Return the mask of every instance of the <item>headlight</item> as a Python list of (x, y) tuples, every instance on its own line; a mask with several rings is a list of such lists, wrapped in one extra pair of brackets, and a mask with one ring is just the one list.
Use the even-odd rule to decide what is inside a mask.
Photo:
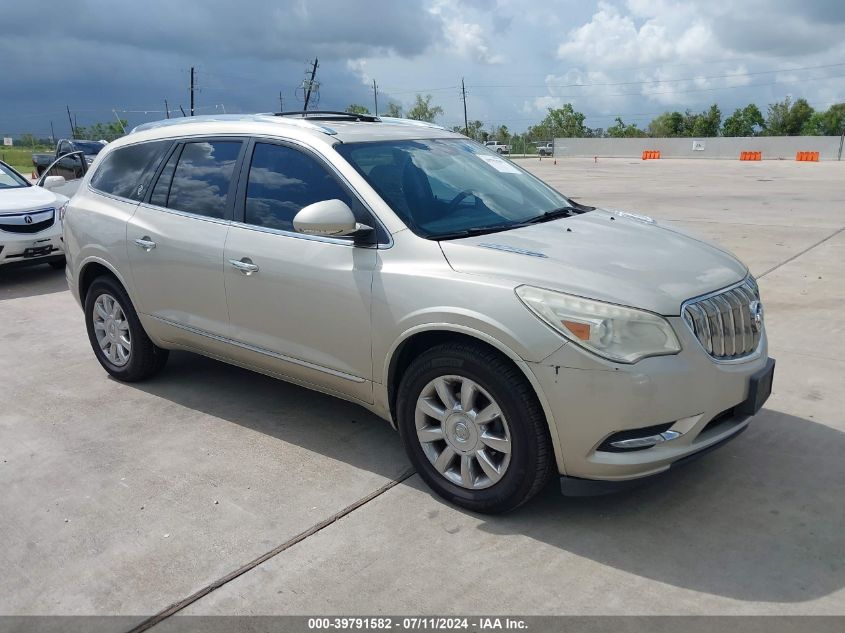
[(566, 338), (586, 349), (609, 360), (624, 363), (633, 363), (645, 357), (678, 353), (681, 347), (671, 325), (662, 317), (653, 313), (529, 286), (521, 286), (516, 289), (516, 294), (528, 308)]

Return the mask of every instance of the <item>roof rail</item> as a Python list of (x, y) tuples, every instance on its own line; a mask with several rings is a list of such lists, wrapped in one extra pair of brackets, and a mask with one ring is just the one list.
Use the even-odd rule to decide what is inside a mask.
[(307, 111), (288, 111), (275, 113), (275, 116), (282, 117), (300, 117), (304, 119), (329, 120), (337, 120), (352, 119), (356, 121), (367, 122), (379, 122), (380, 118), (370, 114), (341, 111), (319, 110), (309, 110)]
[(380, 116), (379, 118), (381, 122), (402, 125), (431, 128), (449, 131), (447, 128), (430, 122), (412, 119)]
[(235, 114), (203, 115), (199, 116), (174, 118), (144, 123), (133, 128), (129, 133), (133, 133), (177, 125), (196, 123), (221, 122), (270, 122), (277, 123), (315, 130), (330, 135), (336, 135), (336, 131), (330, 127), (303, 119), (289, 118), (280, 118), (274, 113), (258, 113), (256, 114)]

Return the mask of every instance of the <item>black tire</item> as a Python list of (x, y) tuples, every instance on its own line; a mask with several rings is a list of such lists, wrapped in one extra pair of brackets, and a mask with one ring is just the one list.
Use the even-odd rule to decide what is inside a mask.
[(498, 149), (496, 150), (498, 154), (502, 154), (503, 152), (504, 151), (500, 148), (496, 148)]
[[(473, 511), (488, 513), (506, 512), (520, 506), (540, 491), (552, 473), (554, 460), (547, 422), (535, 393), (523, 374), (509, 359), (492, 349), (479, 344), (455, 342), (438, 345), (424, 352), (411, 363), (400, 382), (397, 398), (397, 423), (406, 453), (418, 473), (435, 492), (448, 501)], [(464, 376), (474, 381), (493, 397), (507, 420), (511, 436), (511, 452), (510, 463), (501, 479), (490, 487), (476, 490), (465, 488), (450, 481), (435, 469), (417, 438), (415, 415), (417, 399), (426, 385), (440, 375)]]
[[(164, 367), (169, 354), (168, 350), (156, 346), (148, 337), (127, 294), (119, 282), (111, 276), (101, 276), (94, 280), (86, 295), (84, 305), (86, 326), (90, 343), (97, 359), (107, 372), (120, 381), (133, 382), (144, 380), (156, 374)], [(131, 343), (131, 350), (128, 361), (125, 365), (119, 366), (111, 362), (100, 347), (95, 333), (93, 316), (95, 303), (100, 296), (106, 294), (111, 295), (120, 304), (128, 324)]]
[(66, 261), (64, 257), (48, 262), (49, 266), (56, 270), (63, 270), (66, 266)]

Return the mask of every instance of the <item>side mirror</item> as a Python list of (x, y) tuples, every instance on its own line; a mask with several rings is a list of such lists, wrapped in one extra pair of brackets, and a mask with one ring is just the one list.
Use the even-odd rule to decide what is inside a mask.
[(352, 211), (346, 203), (337, 199), (330, 199), (305, 206), (293, 217), (293, 226), (296, 232), (311, 235), (340, 237), (358, 235), (372, 230), (371, 227), (357, 223)]
[(57, 188), (62, 186), (66, 184), (66, 179), (62, 176), (47, 176), (44, 181), (42, 187), (49, 190)]

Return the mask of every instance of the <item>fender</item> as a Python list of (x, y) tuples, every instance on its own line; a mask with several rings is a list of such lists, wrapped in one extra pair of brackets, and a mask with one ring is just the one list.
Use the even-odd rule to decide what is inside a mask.
[[(75, 266), (76, 272), (73, 284), (73, 293), (79, 304), (83, 305), (84, 299), (80, 294), (80, 282), (85, 271), (88, 266), (95, 263), (104, 267), (110, 271), (117, 279), (129, 296), (134, 306), (139, 306), (131, 286), (125, 278), (111, 262), (98, 254), (91, 254), (86, 256), (78, 266)], [(101, 249), (106, 253), (105, 249)]]
[[(402, 345), (414, 335), (424, 332), (454, 332), (474, 338), (490, 345), (505, 355), (518, 367), (530, 384), (540, 403), (547, 421), (557, 464), (561, 473), (565, 473), (562, 453), (559, 440), (557, 423), (550, 406), (533, 372), (525, 361), (509, 347), (493, 336), (468, 326), (442, 322), (432, 322), (418, 325), (406, 330), (393, 342), (385, 359), (382, 376), (385, 380), (383, 385), (374, 384), (375, 408), (388, 413), (385, 417), (396, 430), (396, 422), (390, 414), (389, 391), (388, 383), (391, 376), (391, 368)], [(549, 354), (550, 355), (557, 351), (559, 347)]]

